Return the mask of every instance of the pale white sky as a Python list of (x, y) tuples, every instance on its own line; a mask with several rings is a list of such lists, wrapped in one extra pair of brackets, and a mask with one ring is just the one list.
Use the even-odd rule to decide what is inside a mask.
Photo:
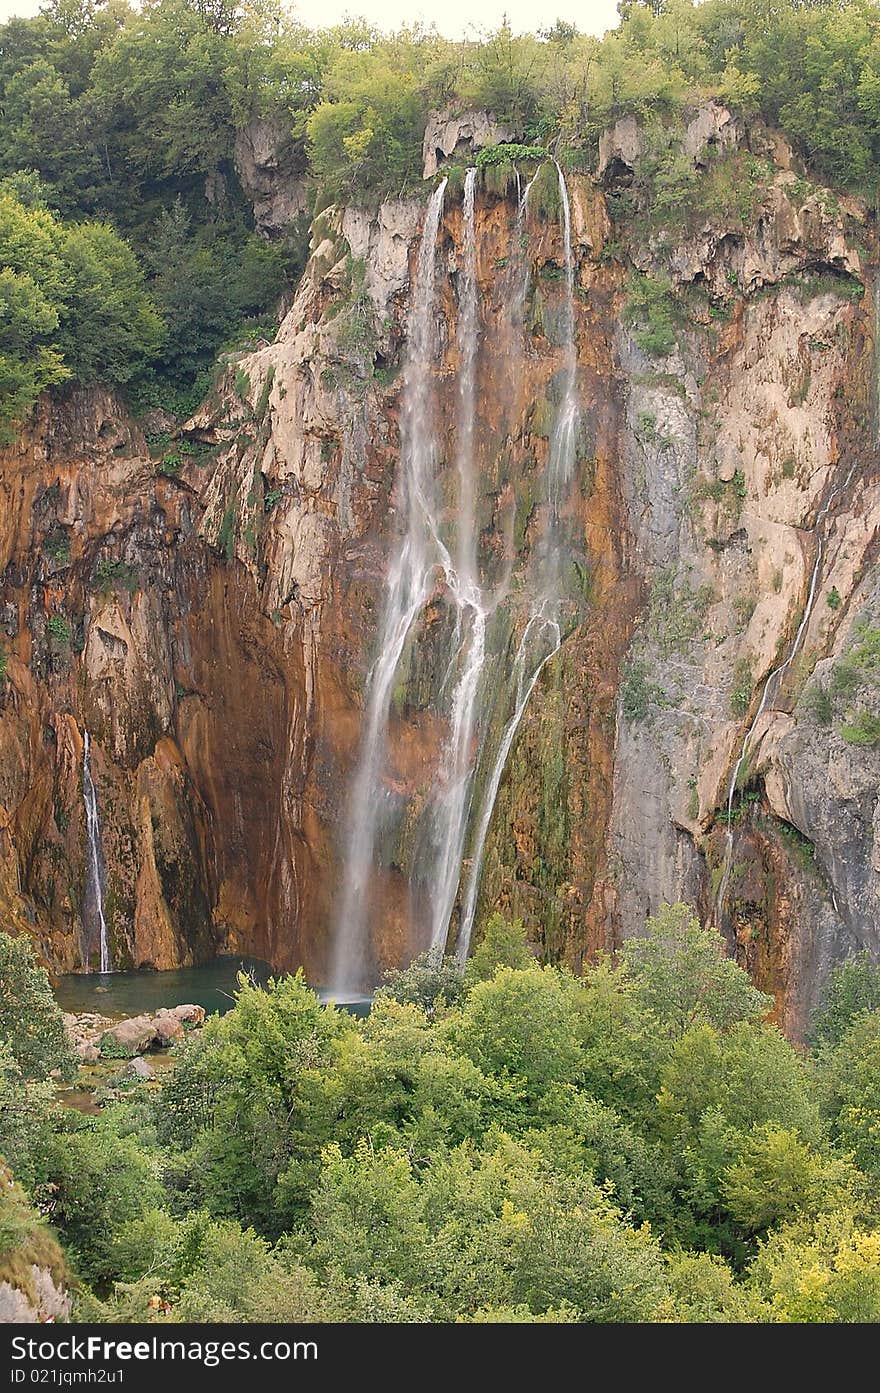
[[(302, 21), (312, 27), (331, 25), (346, 15), (362, 16), (384, 28), (395, 28), (405, 23), (433, 22), (441, 32), (451, 38), (461, 38), (474, 28), (497, 28), (505, 12), (516, 31), (534, 30), (551, 25), (558, 17), (572, 23), (584, 32), (600, 35), (617, 24), (616, 0), (509, 0), (303, 0), (292, 7)], [(37, 14), (43, 0), (0, 0), (0, 22), (14, 15), (27, 16)]]

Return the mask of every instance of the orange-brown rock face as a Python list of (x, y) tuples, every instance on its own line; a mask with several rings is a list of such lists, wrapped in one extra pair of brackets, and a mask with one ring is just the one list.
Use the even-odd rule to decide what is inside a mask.
[[(855, 946), (876, 944), (880, 825), (876, 744), (857, 735), (877, 707), (869, 635), (880, 630), (875, 550), (880, 501), (877, 473), (873, 311), (862, 210), (838, 205), (771, 163), (751, 224), (724, 207), (664, 235), (619, 208), (619, 193), (641, 156), (636, 130), (606, 137), (600, 176), (570, 175), (578, 412), (575, 477), (559, 513), (565, 551), (556, 596), (565, 639), (539, 676), (503, 772), (486, 843), (476, 924), (496, 908), (523, 918), (548, 957), (574, 965), (636, 931), (663, 900), (688, 899), (725, 929), (731, 949), (776, 998), (785, 1028), (800, 1033), (831, 962)], [(97, 390), (45, 404), (0, 465), (0, 621), (7, 673), (0, 684), (0, 912), (63, 971), (95, 964), (99, 940), (83, 798), (83, 733), (89, 731), (105, 878), (104, 906), (115, 966), (197, 963), (219, 951), (252, 953), (324, 981), (345, 856), (342, 832), (358, 760), (386, 576), (405, 508), (399, 469), (402, 371), (424, 200), (409, 199), (367, 210), (327, 208), (314, 222), (311, 261), (276, 340), (230, 365), (217, 391), (174, 441), (149, 444), (115, 401)], [(474, 427), (476, 544), (482, 583), (501, 592), (484, 738), (498, 742), (516, 647), (527, 618), (532, 563), (547, 533), (547, 471), (564, 370), (565, 248), (549, 172), (523, 220), (502, 177), (480, 181), (475, 222), (479, 316)], [(370, 888), (374, 959), (386, 966), (423, 947), (432, 891), (415, 873), (449, 729), (450, 596), (439, 575), (405, 649), (389, 706), (387, 745), (376, 793), (389, 807)], [(457, 527), (456, 429), (462, 366), (458, 336), (464, 263), (461, 192), (449, 187), (437, 242), (435, 413), (440, 532), (451, 539)], [(698, 169), (716, 137), (732, 161), (747, 134), (716, 105), (682, 139)], [(747, 732), (752, 731), (735, 798), (728, 894), (716, 900), (725, 859), (728, 786)], [(798, 636), (796, 654), (761, 708), (765, 683)], [(510, 311), (525, 284), (520, 324)]]

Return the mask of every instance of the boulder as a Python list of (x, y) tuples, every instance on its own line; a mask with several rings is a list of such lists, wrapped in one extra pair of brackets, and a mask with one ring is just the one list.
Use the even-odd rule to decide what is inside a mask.
[(484, 147), (514, 141), (518, 136), (513, 127), (497, 122), (493, 115), (486, 110), (476, 109), (459, 113), (449, 108), (430, 114), (425, 132), (423, 144), (423, 179), (432, 178), (437, 172), (439, 165), (456, 153), (471, 154)]
[(77, 1014), (65, 1013), (63, 1018), (66, 1032), (69, 1040), (75, 1051), (79, 1054), (81, 1046), (94, 1045), (112, 1024), (111, 1018), (95, 1013), (83, 1013)]
[(154, 1043), (156, 1034), (153, 1019), (145, 1014), (120, 1021), (104, 1033), (101, 1039), (102, 1052), (106, 1052), (134, 1055), (142, 1053)]
[(79, 1042), (75, 1045), (75, 1053), (80, 1064), (93, 1064), (98, 1062), (101, 1056), (100, 1051), (97, 1045), (91, 1042), (83, 1040)]
[(155, 1072), (153, 1068), (146, 1060), (138, 1056), (129, 1061), (126, 1067), (126, 1074), (142, 1080), (147, 1080), (151, 1079), (155, 1076)]
[(205, 1009), (201, 1005), (195, 1004), (181, 1004), (171, 1009), (170, 1014), (174, 1015), (181, 1022), (195, 1027), (204, 1025), (206, 1017)]
[(164, 1009), (157, 1012), (152, 1021), (156, 1041), (161, 1045), (165, 1046), (183, 1039), (185, 1033), (183, 1022), (173, 1010)]

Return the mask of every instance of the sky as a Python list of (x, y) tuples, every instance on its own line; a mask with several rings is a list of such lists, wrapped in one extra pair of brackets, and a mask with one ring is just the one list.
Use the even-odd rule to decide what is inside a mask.
[[(508, 0), (301, 0), (293, 8), (298, 18), (311, 27), (333, 24), (347, 14), (361, 16), (384, 28), (395, 28), (405, 23), (432, 22), (447, 37), (458, 38), (468, 35), (475, 28), (497, 28), (505, 12), (515, 32), (550, 27), (557, 18), (576, 24), (581, 31), (600, 35), (617, 24), (616, 0)], [(14, 15), (29, 16), (37, 13), (43, 0), (0, 0), (0, 22)]]

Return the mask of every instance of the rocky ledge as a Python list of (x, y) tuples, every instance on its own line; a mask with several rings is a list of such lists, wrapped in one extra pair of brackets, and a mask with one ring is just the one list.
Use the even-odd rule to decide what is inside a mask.
[(117, 1020), (96, 1013), (64, 1014), (65, 1026), (77, 1057), (82, 1064), (95, 1064), (102, 1058), (128, 1058), (145, 1053), (152, 1049), (163, 1049), (182, 1041), (188, 1032), (204, 1025), (206, 1012), (201, 1005), (183, 1004), (170, 1008), (162, 1008), (152, 1015), (144, 1014)]

